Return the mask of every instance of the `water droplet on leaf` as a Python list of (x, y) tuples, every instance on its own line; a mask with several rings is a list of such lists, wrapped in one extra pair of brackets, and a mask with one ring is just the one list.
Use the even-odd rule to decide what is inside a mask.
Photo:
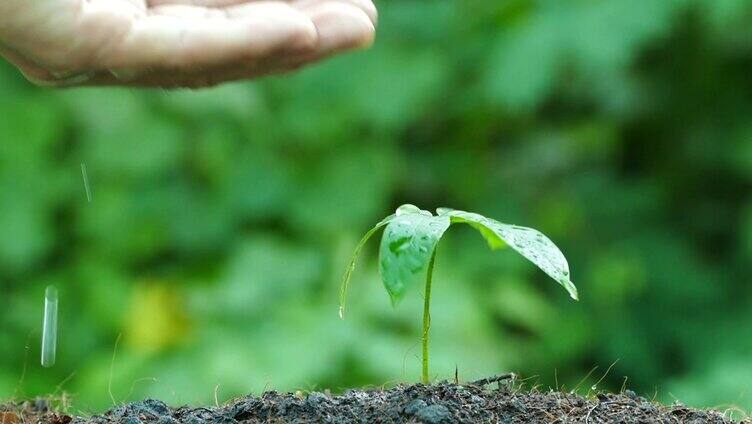
[(422, 211), (417, 206), (410, 204), (406, 204), (399, 206), (396, 211), (396, 215), (399, 216), (410, 214), (420, 213)]

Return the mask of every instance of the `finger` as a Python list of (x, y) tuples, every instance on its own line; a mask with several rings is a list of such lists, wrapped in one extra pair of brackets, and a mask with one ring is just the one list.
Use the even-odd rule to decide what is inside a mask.
[(91, 79), (93, 73), (87, 72), (59, 73), (53, 72), (40, 66), (34, 62), (20, 55), (13, 50), (0, 45), (0, 57), (4, 58), (14, 65), (28, 81), (38, 86), (48, 86), (52, 87), (61, 86), (73, 86), (82, 84)]
[(280, 55), (263, 58), (253, 63), (243, 62), (218, 66), (198, 71), (190, 71), (178, 72), (162, 70), (154, 70), (144, 73), (101, 72), (79, 85), (94, 86), (107, 86), (116, 85), (132, 87), (157, 87), (169, 89), (176, 88), (200, 88), (214, 86), (225, 82), (249, 79), (268, 75), (285, 73), (299, 68), (305, 63), (300, 59), (294, 59), (290, 56)]
[[(164, 5), (176, 5), (180, 4), (212, 8), (222, 8), (251, 2), (259, 0), (148, 0), (148, 4), (152, 7)], [(378, 16), (377, 10), (372, 0), (336, 0), (343, 3), (350, 4), (363, 10), (369, 17), (375, 26), (377, 24)], [(278, 2), (289, 4), (296, 8), (302, 9), (309, 8), (318, 4), (322, 3), (322, 0), (277, 0)]]
[(310, 17), (317, 30), (318, 38), (316, 49), (309, 57), (312, 61), (342, 51), (368, 47), (372, 44), (375, 36), (375, 27), (369, 16), (362, 10), (349, 4), (333, 1), (329, 1), (309, 6), (305, 11)]
[(147, 15), (135, 19), (129, 32), (116, 47), (102, 57), (101, 61), (104, 67), (113, 69), (126, 68), (154, 68), (195, 69), (244, 60), (253, 61), (282, 50), (295, 51), (312, 50), (317, 38), (316, 28), (308, 17), (286, 4), (272, 1), (260, 1), (225, 9), (212, 9), (183, 6), (164, 6), (153, 10)]
[[(362, 10), (370, 19), (374, 26), (378, 23), (378, 11), (372, 0), (337, 0), (336, 2), (352, 5)], [(325, 2), (332, 2), (332, 0), (291, 0), (292, 5), (301, 9), (311, 9)]]
[(13, 50), (0, 45), (0, 57), (4, 58), (13, 65), (16, 66), (27, 79), (33, 82), (40, 80), (52, 79), (53, 77), (50, 72), (38, 66), (34, 63), (20, 55)]
[[(152, 7), (164, 5), (178, 5), (178, 4), (212, 8), (221, 8), (239, 4), (248, 3), (250, 0), (148, 0), (148, 5)], [(285, 3), (285, 0), (280, 0), (280, 3)]]
[(177, 89), (187, 88), (194, 89), (212, 87), (223, 83), (257, 78), (268, 75), (284, 73), (297, 68), (293, 67), (269, 69), (245, 69), (241, 67), (236, 67), (220, 71), (177, 75), (173, 73), (159, 72), (141, 75), (133, 79), (123, 80), (111, 74), (102, 73), (78, 85), (81, 86), (118, 86), (148, 88)]

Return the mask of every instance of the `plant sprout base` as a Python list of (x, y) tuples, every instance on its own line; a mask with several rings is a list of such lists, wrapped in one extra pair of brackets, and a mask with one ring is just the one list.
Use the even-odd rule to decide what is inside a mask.
[(429, 347), (431, 287), (437, 244), (451, 224), (462, 223), (470, 225), (482, 235), (492, 250), (510, 247), (537, 266), (569, 292), (574, 301), (578, 299), (577, 289), (570, 279), (570, 271), (565, 257), (549, 238), (534, 229), (501, 223), (478, 214), (445, 208), (438, 209), (436, 215), (412, 205), (402, 205), (391, 215), (376, 224), (358, 243), (342, 281), (340, 292), (340, 317), (344, 318), (349, 283), (358, 257), (366, 243), (378, 230), (384, 228), (379, 253), (379, 268), (382, 281), (394, 307), (411, 288), (419, 284), (425, 272), (422, 348), (422, 379), (424, 383), (429, 383)]
[(426, 275), (426, 280), (424, 296), (423, 324), (422, 343), (422, 380), (425, 384), (429, 382), (429, 333), (431, 321), (430, 312), (431, 291), (433, 270), (435, 261), (436, 251), (434, 250), (429, 263)]

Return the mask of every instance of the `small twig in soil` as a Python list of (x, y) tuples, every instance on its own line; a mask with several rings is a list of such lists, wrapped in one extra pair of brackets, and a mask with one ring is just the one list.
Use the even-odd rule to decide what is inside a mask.
[(576, 407), (572, 402), (569, 397), (569, 396), (564, 395), (564, 398), (571, 408), (575, 408)]
[(600, 402), (594, 405), (588, 412), (585, 418), (585, 424), (589, 424), (590, 416), (598, 407), (602, 405), (615, 404), (624, 405), (628, 405), (627, 403), (616, 401), (607, 401), (605, 402)]
[(477, 386), (482, 387), (494, 383), (507, 380), (514, 379), (517, 377), (514, 373), (509, 373), (500, 375), (486, 378), (475, 381), (468, 383), (473, 386)]

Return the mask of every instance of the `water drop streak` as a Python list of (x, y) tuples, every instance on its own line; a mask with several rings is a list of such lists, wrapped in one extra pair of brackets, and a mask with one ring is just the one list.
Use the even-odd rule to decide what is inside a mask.
[(55, 364), (56, 356), (57, 334), (58, 293), (54, 286), (48, 286), (45, 291), (45, 300), (42, 341), (41, 365), (45, 367), (51, 367)]
[(85, 189), (87, 201), (90, 203), (92, 202), (92, 194), (90, 188), (86, 166), (84, 163), (81, 163), (81, 170)]

